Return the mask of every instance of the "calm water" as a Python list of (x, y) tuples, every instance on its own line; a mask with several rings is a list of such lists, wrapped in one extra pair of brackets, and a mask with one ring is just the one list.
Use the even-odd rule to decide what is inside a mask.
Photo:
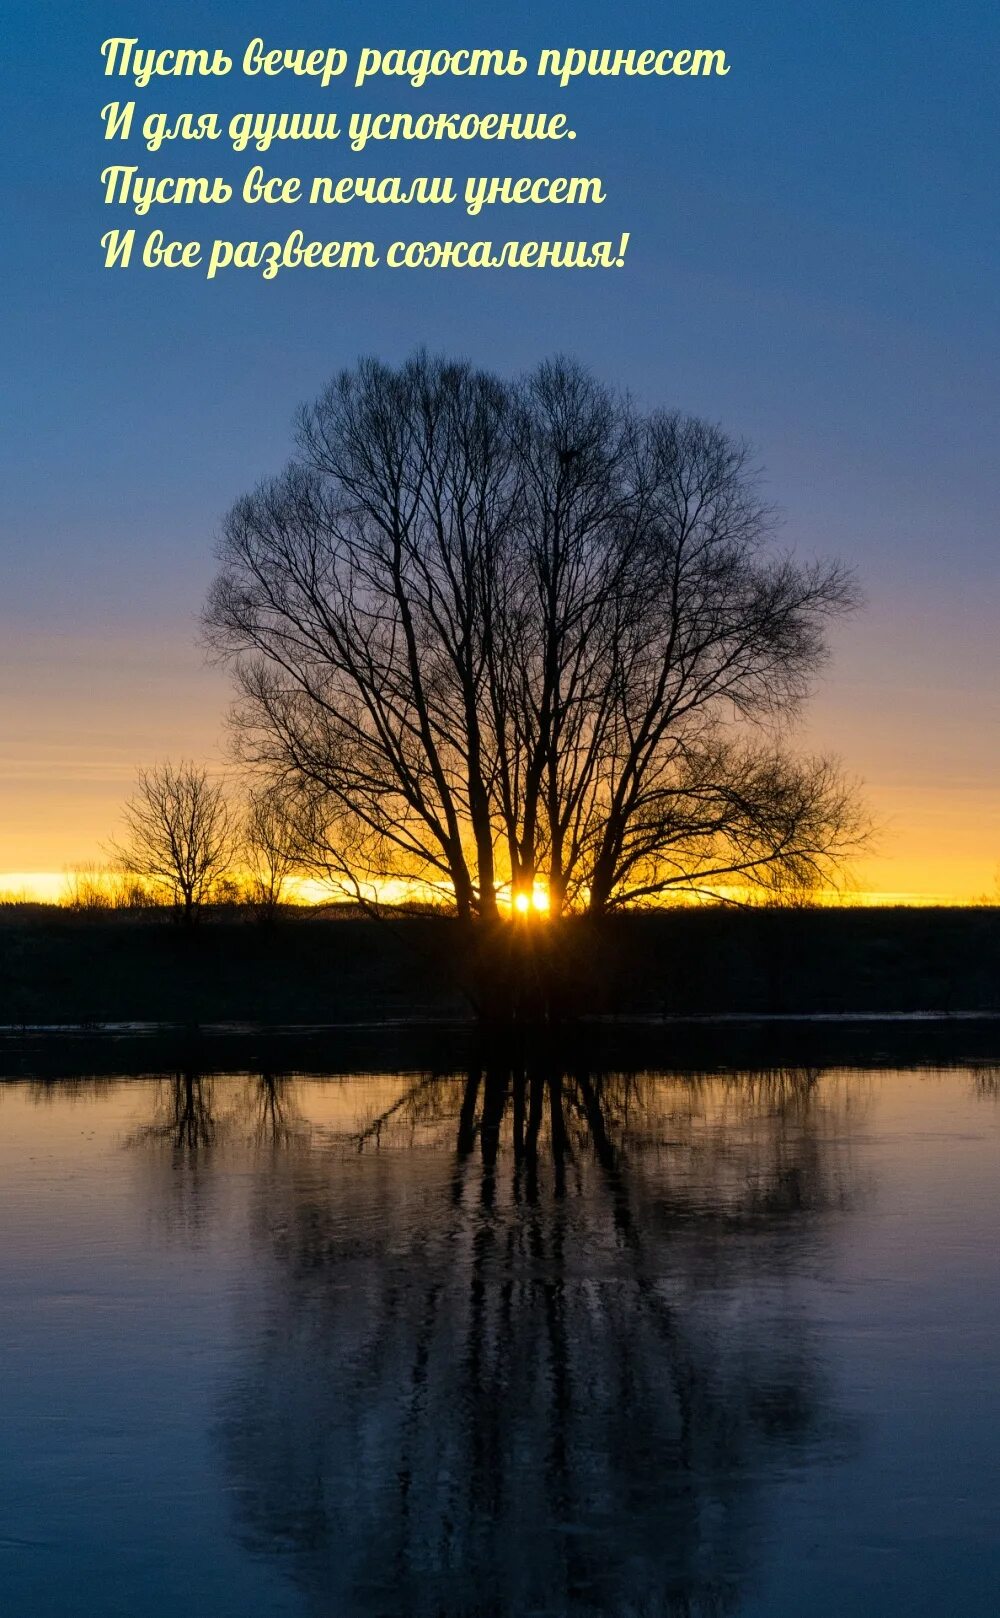
[(0, 1085), (0, 1611), (12, 1618), (261, 1618), (450, 1618), (454, 1615), (738, 1615), (743, 1618), (998, 1614), (1000, 1593), (1000, 1102), (990, 1069), (873, 1072), (788, 1070), (751, 1074), (289, 1077), (193, 1075)]

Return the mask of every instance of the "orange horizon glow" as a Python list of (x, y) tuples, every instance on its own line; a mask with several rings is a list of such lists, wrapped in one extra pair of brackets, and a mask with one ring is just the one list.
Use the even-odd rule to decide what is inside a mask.
[[(134, 788), (136, 767), (168, 758), (190, 757), (222, 771), (227, 754), (225, 715), (231, 692), (224, 672), (205, 666), (199, 649), (174, 633), (45, 636), (27, 626), (9, 639), (0, 654), (24, 692), (6, 716), (0, 740), (0, 893), (52, 903), (65, 896), (69, 873), (107, 863), (107, 842), (120, 827), (121, 807)], [(996, 699), (994, 688), (972, 683), (985, 654), (971, 624), (963, 625), (963, 665), (930, 680), (906, 634), (873, 604), (857, 622), (838, 632), (830, 675), (821, 684), (793, 743), (805, 752), (832, 750), (859, 782), (877, 829), (873, 847), (846, 872), (845, 894), (824, 896), (824, 902), (857, 905), (971, 905), (1000, 902), (1000, 752), (989, 744)], [(303, 881), (299, 896), (307, 902), (329, 900), (330, 888)]]
[[(852, 887), (844, 890), (824, 889), (815, 893), (812, 903), (827, 908), (891, 908), (895, 907), (972, 908), (1000, 904), (1000, 884), (994, 879), (985, 881), (981, 890), (966, 892), (942, 890)], [(57, 871), (0, 871), (0, 904), (21, 902), (59, 906), (68, 903), (74, 879), (93, 875), (93, 866)], [(287, 902), (308, 907), (337, 901), (350, 902), (352, 896), (346, 889), (312, 878), (291, 879)], [(501, 909), (512, 909), (523, 917), (546, 918), (550, 912), (549, 895), (543, 884), (536, 884), (531, 894), (518, 893), (512, 902), (500, 894)], [(371, 900), (389, 906), (417, 898), (430, 899), (425, 887), (418, 892), (402, 880), (383, 885), (365, 896)], [(686, 897), (664, 901), (673, 904), (697, 904), (717, 901)], [(743, 896), (743, 890), (722, 889), (722, 899), (737, 900)], [(446, 903), (449, 895), (441, 893), (441, 900)]]

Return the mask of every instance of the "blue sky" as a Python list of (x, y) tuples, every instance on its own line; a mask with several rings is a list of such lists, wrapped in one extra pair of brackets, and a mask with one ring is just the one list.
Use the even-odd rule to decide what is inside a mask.
[[(997, 612), (998, 167), (1000, 127), (995, 81), (1000, 15), (994, 5), (868, 4), (533, 5), (241, 4), (52, 5), (8, 0), (4, 70), (8, 165), (4, 282), (5, 412), (0, 594), (0, 870), (47, 869), (92, 856), (137, 763), (179, 751), (220, 754), (225, 687), (194, 646), (194, 620), (212, 572), (212, 533), (232, 498), (287, 456), (292, 411), (362, 351), (399, 359), (419, 342), (509, 371), (561, 348), (646, 400), (698, 412), (751, 439), (796, 548), (841, 554), (858, 565), (869, 607), (840, 638), (808, 732), (863, 776), (888, 829), (875, 887), (976, 892), (1000, 859)], [(460, 211), (355, 209), (351, 235), (614, 238), (632, 232), (623, 271), (286, 272), (268, 284), (248, 270), (207, 282), (199, 273), (103, 269), (98, 238), (111, 226), (163, 227), (175, 237), (273, 237), (296, 226), (329, 238), (347, 228), (327, 210), (161, 208), (144, 221), (103, 205), (98, 173), (126, 149), (104, 142), (99, 107), (129, 93), (127, 81), (105, 79), (99, 43), (117, 33), (157, 46), (217, 46), (239, 57), (253, 34), (276, 46), (518, 47), (533, 61), (541, 47), (724, 47), (732, 67), (727, 79), (516, 80), (314, 85), (287, 79), (160, 80), (134, 93), (140, 111), (239, 109), (565, 110), (578, 138), (550, 151), (532, 145), (279, 148), (260, 158), (270, 173), (597, 173), (609, 194), (600, 209), (496, 209), (472, 223)], [(250, 160), (219, 144), (174, 143), (152, 157), (133, 138), (127, 156), (145, 172), (241, 174)]]

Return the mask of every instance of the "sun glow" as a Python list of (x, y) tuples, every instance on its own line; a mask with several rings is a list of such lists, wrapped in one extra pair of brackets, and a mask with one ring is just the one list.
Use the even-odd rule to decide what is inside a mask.
[(535, 884), (530, 893), (523, 890), (517, 892), (513, 899), (513, 908), (517, 914), (526, 917), (530, 915), (543, 916), (549, 914), (550, 902), (547, 888), (539, 884)]

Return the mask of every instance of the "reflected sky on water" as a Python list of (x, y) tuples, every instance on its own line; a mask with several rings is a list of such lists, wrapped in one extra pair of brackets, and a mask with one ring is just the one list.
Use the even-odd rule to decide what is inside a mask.
[(31, 1618), (180, 1614), (346, 1618), (599, 1615), (995, 1614), (1000, 1608), (1000, 1191), (1000, 1102), (992, 1069), (885, 1071), (788, 1069), (710, 1074), (603, 1073), (545, 1063), (454, 1073), (337, 1077), (179, 1072), (139, 1078), (6, 1081), (0, 1088), (0, 1609)]

